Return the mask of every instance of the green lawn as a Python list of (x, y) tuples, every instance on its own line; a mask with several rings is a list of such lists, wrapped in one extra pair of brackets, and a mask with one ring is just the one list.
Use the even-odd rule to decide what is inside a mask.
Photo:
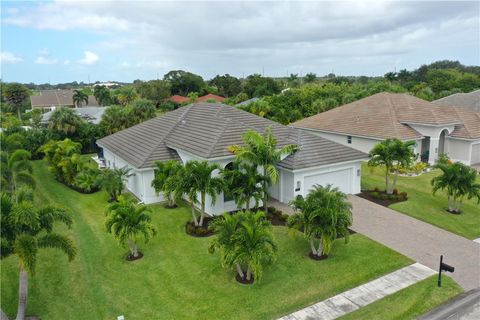
[[(43, 319), (113, 319), (122, 313), (128, 319), (259, 319), (276, 318), (329, 297), (412, 263), (409, 259), (359, 234), (352, 236), (350, 244), (346, 245), (341, 241), (336, 241), (329, 259), (317, 262), (307, 258), (308, 246), (302, 237), (290, 238), (285, 227), (273, 227), (279, 250), (278, 262), (266, 270), (261, 283), (253, 286), (239, 285), (234, 279), (234, 273), (225, 270), (221, 267), (218, 255), (210, 255), (207, 251), (209, 238), (192, 238), (184, 233), (184, 224), (191, 216), (186, 206), (170, 211), (159, 205), (152, 206), (153, 220), (160, 233), (146, 245), (142, 244), (141, 249), (145, 255), (143, 259), (133, 262), (124, 261), (126, 250), (118, 246), (114, 238), (105, 232), (103, 223), (107, 196), (104, 192), (88, 195), (79, 194), (54, 181), (44, 161), (35, 161), (34, 171), (37, 181), (36, 200), (39, 204), (56, 203), (70, 208), (74, 218), (74, 228), (68, 232), (75, 241), (79, 250), (77, 258), (71, 263), (60, 253), (52, 249), (45, 250), (39, 254), (39, 261), (36, 275), (31, 278), (27, 313), (38, 315)], [(18, 262), (14, 256), (1, 261), (1, 307), (10, 316), (15, 315), (18, 293)]]
[(355, 320), (359, 319), (372, 320), (399, 319), (397, 320), (410, 319), (414, 319), (441, 304), (447, 301), (463, 291), (459, 285), (447, 275), (442, 278), (442, 288), (437, 288), (437, 276), (433, 276), (411, 286), (351, 313), (344, 316), (338, 319), (345, 320)]
[[(446, 211), (447, 205), (447, 196), (441, 191), (437, 192), (435, 196), (432, 195), (430, 182), (432, 178), (439, 174), (439, 170), (435, 170), (417, 177), (398, 177), (397, 188), (400, 192), (404, 191), (408, 193), (409, 200), (391, 205), (390, 208), (457, 234), (470, 239), (475, 239), (480, 237), (480, 207), (475, 200), (463, 200), (462, 213), (458, 215), (451, 214)], [(384, 168), (371, 168), (364, 164), (362, 169), (362, 189), (373, 189), (377, 187), (382, 190), (385, 190), (384, 173)], [(478, 180), (480, 183), (480, 176)]]

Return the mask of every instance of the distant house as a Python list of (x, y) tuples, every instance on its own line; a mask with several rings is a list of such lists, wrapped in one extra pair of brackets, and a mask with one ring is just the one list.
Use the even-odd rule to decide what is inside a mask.
[[(242, 135), (250, 129), (263, 133), (270, 126), (280, 148), (288, 144), (296, 144), (300, 149), (291, 155), (285, 155), (278, 165), (279, 175), (279, 183), (270, 187), (271, 196), (281, 202), (287, 203), (299, 195), (305, 196), (316, 184), (323, 185), (331, 184), (347, 194), (360, 193), (361, 162), (367, 158), (367, 154), (298, 129), (282, 125), (231, 106), (213, 103), (193, 103), (98, 140), (97, 145), (102, 148), (106, 166), (110, 168), (129, 166), (134, 174), (127, 180), (127, 188), (142, 201), (146, 204), (163, 201), (163, 196), (156, 193), (151, 184), (154, 175), (155, 161), (176, 160), (184, 164), (190, 160), (204, 160), (218, 165), (223, 169), (229, 169), (236, 157), (228, 150), (229, 146), (243, 144)], [(219, 194), (214, 205), (208, 196), (206, 211), (211, 216), (238, 209), (234, 201), (223, 194)]]
[(333, 141), (338, 142), (364, 152), (369, 152), (374, 145), (388, 138), (397, 138), (403, 141), (412, 140), (416, 142), (415, 151), (431, 164), (435, 163), (441, 154), (447, 154), (453, 161), (460, 161), (466, 164), (475, 164), (480, 163), (480, 113), (466, 107), (448, 106), (441, 106), (415, 97), (407, 94), (397, 94), (383, 92), (336, 108), (293, 123), (292, 127), (296, 127)]
[(477, 112), (480, 112), (480, 88), (479, 90), (473, 91), (469, 93), (459, 93), (453, 94), (437, 100), (433, 101), (433, 103), (442, 106), (453, 106), (466, 107), (471, 109)]
[(180, 104), (187, 103), (191, 100), (190, 99), (186, 97), (178, 95), (174, 95), (170, 97), (169, 100), (170, 101), (176, 104)]
[(221, 103), (226, 99), (224, 97), (209, 93), (210, 94), (207, 94), (198, 98), (197, 98), (196, 102), (200, 103), (204, 102), (208, 102), (213, 101)]
[[(88, 122), (92, 123), (93, 124), (99, 124), (105, 111), (108, 108), (104, 107), (83, 107), (79, 108), (75, 108), (73, 109), (76, 114), (81, 118)], [(47, 124), (49, 122), (52, 115), (55, 110), (51, 110), (43, 114), (41, 123)]]
[(239, 103), (235, 105), (237, 107), (246, 106), (250, 104), (259, 100), (259, 98), (255, 97), (250, 99), (249, 99)]
[[(74, 90), (70, 89), (65, 90), (41, 90), (35, 95), (30, 96), (32, 108), (53, 109), (57, 107), (74, 107), (73, 98)], [(82, 107), (92, 106), (93, 107), (99, 107), (99, 104), (94, 96), (89, 96), (87, 105), (83, 104), (82, 103)]]

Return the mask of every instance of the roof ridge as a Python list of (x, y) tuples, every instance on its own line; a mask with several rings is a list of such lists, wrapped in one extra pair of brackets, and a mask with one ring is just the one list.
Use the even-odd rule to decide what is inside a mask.
[(155, 152), (159, 145), (161, 145), (169, 135), (178, 125), (183, 119), (189, 111), (191, 107), (191, 105), (189, 105), (182, 108), (186, 108), (182, 113), (178, 120), (165, 134), (162, 140), (153, 147), (151, 152), (146, 156), (144, 160), (141, 164), (140, 167), (142, 167), (145, 165), (152, 154), (154, 152)]
[[(469, 137), (470, 138), (474, 138), (474, 137), (471, 133), (469, 125), (468, 125), (466, 120), (465, 122), (458, 112), (457, 108), (463, 108), (459, 106), (452, 106), (451, 108), (454, 110), (457, 116), (462, 122), (461, 124), (464, 126)], [(478, 117), (480, 121), (480, 114), (474, 112), (474, 116)], [(455, 129), (451, 132), (453, 133), (455, 130)]]
[(387, 95), (388, 99), (389, 108), (389, 112), (390, 118), (393, 124), (394, 124), (393, 127), (395, 133), (395, 137), (396, 137), (400, 136), (398, 131), (397, 124), (398, 122), (399, 124), (398, 118), (396, 114), (396, 110), (393, 106), (393, 104), (391, 100), (392, 96), (393, 95)]
[(211, 146), (208, 153), (208, 156), (209, 158), (215, 148), (218, 142), (223, 135), (223, 134), (228, 126), (228, 124), (233, 120), (230, 118), (226, 118), (224, 123), (223, 126), (221, 133), (218, 135), (217, 136), (214, 142)]

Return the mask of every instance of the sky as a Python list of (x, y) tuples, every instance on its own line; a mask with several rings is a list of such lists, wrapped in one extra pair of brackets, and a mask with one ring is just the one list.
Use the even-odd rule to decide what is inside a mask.
[(218, 74), (229, 74), (240, 77), (255, 73), (271, 76), (285, 76), (291, 73), (302, 75), (309, 72), (323, 75), (333, 72), (338, 75), (382, 75), (390, 71), (405, 69), (412, 70), (424, 64), (443, 59), (458, 60), (465, 65), (480, 65), (480, 1), (402, 1), (363, 1), (253, 2), (117, 1), (51, 1), (45, 2), (1, 1), (1, 76), (3, 81), (46, 83), (78, 82), (147, 80), (161, 78), (170, 70), (188, 70), (209, 79)]

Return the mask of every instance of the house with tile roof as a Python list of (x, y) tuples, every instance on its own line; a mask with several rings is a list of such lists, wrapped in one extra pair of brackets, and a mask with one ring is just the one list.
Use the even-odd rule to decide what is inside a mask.
[(197, 98), (196, 102), (209, 102), (214, 101), (220, 103), (224, 101), (225, 99), (224, 97), (217, 95), (209, 93), (205, 95), (198, 98)]
[(372, 149), (374, 145), (387, 138), (397, 138), (403, 141), (408, 141), (412, 140), (416, 142), (416, 151), (423, 159), (431, 164), (435, 163), (441, 154), (447, 154), (453, 161), (460, 161), (466, 164), (475, 164), (480, 163), (480, 113), (472, 109), (459, 106), (442, 106), (415, 97), (407, 94), (389, 93), (383, 92), (336, 108), (293, 123), (292, 126), (367, 153)]
[(466, 107), (471, 109), (477, 112), (480, 112), (480, 89), (467, 93), (458, 93), (450, 95), (434, 101), (431, 101), (435, 104), (442, 106), (453, 106)]
[[(205, 160), (217, 164), (222, 168), (228, 168), (234, 160), (235, 156), (227, 150), (230, 145), (243, 145), (242, 136), (249, 129), (263, 133), (267, 127), (271, 127), (279, 147), (290, 144), (296, 144), (300, 149), (293, 154), (284, 157), (278, 165), (279, 174), (279, 183), (271, 187), (270, 193), (272, 197), (284, 203), (288, 203), (298, 195), (306, 195), (315, 184), (325, 185), (331, 184), (348, 194), (360, 193), (361, 162), (368, 158), (365, 153), (296, 128), (285, 126), (227, 105), (210, 103), (193, 103), (98, 140), (97, 145), (102, 148), (106, 167), (130, 167), (134, 175), (127, 181), (127, 188), (144, 203), (151, 203), (163, 201), (163, 195), (157, 195), (151, 185), (154, 175), (155, 161), (177, 160), (184, 164), (191, 160)], [(214, 205), (208, 198), (206, 212), (213, 215), (238, 209), (235, 203), (221, 194)]]
[[(32, 109), (40, 108), (41, 109), (54, 109), (60, 107), (74, 107), (73, 98), (74, 90), (70, 89), (60, 90), (62, 89), (55, 89), (53, 90), (41, 90), (37, 92), (37, 94), (30, 97), (31, 101)], [(82, 105), (82, 107), (101, 107), (94, 96), (90, 95), (88, 98), (88, 102), (86, 105)]]

